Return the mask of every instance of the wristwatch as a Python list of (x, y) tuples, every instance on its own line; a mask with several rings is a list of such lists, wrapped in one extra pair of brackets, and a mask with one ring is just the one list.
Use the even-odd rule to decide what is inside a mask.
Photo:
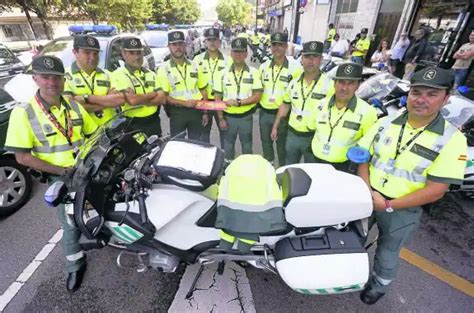
[(390, 201), (389, 200), (385, 200), (385, 204), (386, 208), (385, 207), (385, 212), (390, 213), (392, 213), (394, 210), (391, 205)]
[(240, 107), (241, 105), (241, 99), (237, 99), (237, 106)]
[(89, 95), (87, 94), (82, 95), (83, 98), (85, 103), (88, 104), (89, 102)]

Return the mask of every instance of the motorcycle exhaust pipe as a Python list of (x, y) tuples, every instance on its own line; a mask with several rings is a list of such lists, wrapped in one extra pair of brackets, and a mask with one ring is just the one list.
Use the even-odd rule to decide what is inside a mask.
[[(134, 269), (139, 273), (143, 273), (147, 271), (148, 267), (144, 262), (142, 257), (148, 254), (146, 253), (135, 253), (127, 251), (121, 251), (117, 257), (116, 262), (119, 268), (130, 269)], [(136, 258), (135, 264), (127, 264), (126, 260), (124, 263), (124, 256), (135, 256)]]

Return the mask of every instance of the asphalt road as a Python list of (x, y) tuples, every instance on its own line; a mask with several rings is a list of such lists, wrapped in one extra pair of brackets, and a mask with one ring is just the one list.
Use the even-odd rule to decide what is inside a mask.
[[(175, 274), (166, 274), (150, 271), (139, 273), (131, 269), (117, 268), (115, 261), (118, 251), (108, 247), (88, 253), (88, 268), (83, 286), (74, 294), (67, 293), (65, 286), (64, 260), (59, 243), (40, 265), (36, 271), (6, 307), (4, 312), (79, 312), (83, 311), (104, 312), (136, 312), (149, 311), (166, 312), (175, 299), (184, 270), (184, 266)], [(327, 296), (308, 296), (293, 292), (276, 276), (248, 267), (246, 271), (253, 299), (253, 304), (257, 312), (439, 312), (472, 312), (474, 299), (440, 279), (409, 263), (402, 261), (399, 277), (394, 283), (391, 291), (376, 305), (369, 307), (361, 303), (357, 293)], [(472, 233), (474, 226), (474, 206), (472, 201), (464, 201), (455, 196), (444, 204), (441, 213), (436, 218), (424, 214), (422, 225), (407, 248), (413, 252), (471, 283), (474, 281), (474, 244)], [(54, 209), (46, 207), (42, 199), (45, 187), (36, 183), (32, 198), (22, 209), (11, 216), (0, 221), (0, 300), (27, 266), (60, 228)], [(261, 153), (257, 123), (258, 119), (256, 114), (254, 120), (254, 153)], [(214, 128), (211, 139), (213, 143), (218, 142), (217, 132)], [(163, 127), (167, 129), (167, 119), (163, 118)], [(206, 290), (199, 292), (206, 300)], [(231, 312), (224, 307), (220, 312)], [(194, 307), (192, 311), (203, 311)]]

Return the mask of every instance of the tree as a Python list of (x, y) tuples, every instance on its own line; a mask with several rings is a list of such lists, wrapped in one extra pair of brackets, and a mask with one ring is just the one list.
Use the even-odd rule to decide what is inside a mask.
[(216, 9), (218, 15), (218, 19), (223, 22), (226, 27), (232, 27), (238, 25), (248, 25), (252, 18), (252, 5), (243, 0), (219, 0)]
[(100, 22), (105, 22), (109, 24), (113, 24), (124, 30), (130, 31), (144, 28), (144, 24), (152, 17), (152, 6), (153, 0), (73, 0), (63, 0), (59, 12), (63, 17), (74, 16), (75, 18), (90, 19), (96, 26)]
[(173, 25), (180, 24), (193, 24), (199, 19), (200, 15), (200, 9), (197, 0), (153, 0), (153, 15), (155, 22), (160, 23), (165, 23)]

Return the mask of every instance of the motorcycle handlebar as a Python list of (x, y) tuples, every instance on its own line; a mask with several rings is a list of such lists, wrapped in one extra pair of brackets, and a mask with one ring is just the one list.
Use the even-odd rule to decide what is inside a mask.
[(141, 219), (142, 224), (144, 224), (148, 221), (147, 210), (145, 201), (146, 197), (146, 195), (142, 193), (138, 194), (137, 198), (139, 206), (139, 211)]

